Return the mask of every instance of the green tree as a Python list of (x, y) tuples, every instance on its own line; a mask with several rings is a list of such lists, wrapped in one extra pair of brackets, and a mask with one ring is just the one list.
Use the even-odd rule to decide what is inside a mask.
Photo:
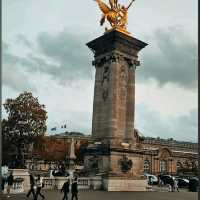
[(3, 139), (16, 147), (17, 153), (16, 151), (18, 163), (16, 167), (23, 167), (24, 163), (22, 152), (22, 146), (32, 144), (38, 136), (43, 136), (47, 129), (46, 125), (47, 113), (45, 110), (45, 106), (39, 103), (37, 98), (33, 97), (32, 92), (24, 92), (14, 99), (7, 99), (5, 103), (3, 104), (8, 116), (6, 120), (4, 120), (2, 128)]

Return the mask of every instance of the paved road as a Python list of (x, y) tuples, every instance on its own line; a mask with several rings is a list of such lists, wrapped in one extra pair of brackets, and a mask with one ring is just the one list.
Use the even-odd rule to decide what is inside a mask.
[[(79, 194), (79, 200), (170, 200), (197, 200), (198, 198), (198, 193), (188, 192), (115, 192), (95, 191), (81, 191)], [(52, 191), (42, 191), (46, 198), (46, 200), (62, 200), (62, 194), (58, 191), (53, 190), (55, 191), (50, 190)], [(32, 200), (32, 197), (26, 198), (25, 194), (19, 194), (17, 195), (11, 195), (11, 197), (7, 199), (5, 195), (0, 195), (0, 199), (3, 200), (8, 200), (6, 199), (15, 200), (28, 200), (28, 199)], [(42, 199), (38, 198), (38, 200)]]

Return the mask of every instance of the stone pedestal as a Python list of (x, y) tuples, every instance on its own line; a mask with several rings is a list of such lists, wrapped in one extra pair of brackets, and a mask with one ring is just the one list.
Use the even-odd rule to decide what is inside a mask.
[(93, 169), (97, 174), (102, 176), (102, 186), (104, 190), (111, 191), (146, 191), (147, 187), (147, 180), (143, 174), (143, 154), (142, 150), (138, 149), (134, 149), (112, 148), (107, 147), (104, 145), (93, 145), (88, 148), (85, 157), (85, 167), (87, 171), (94, 175)]
[(110, 191), (145, 191), (147, 183), (143, 176), (143, 162), (142, 155), (136, 145), (136, 137), (134, 133), (135, 98), (135, 74), (136, 66), (139, 66), (138, 54), (140, 50), (146, 46), (147, 44), (126, 34), (114, 30), (90, 42), (86, 45), (94, 52), (94, 59), (93, 64), (96, 69), (94, 93), (92, 129), (92, 138), (99, 142), (88, 148), (85, 159), (85, 165), (88, 170), (92, 170), (103, 175), (102, 176), (104, 181), (103, 187)]
[(22, 184), (23, 184), (23, 188), (25, 192), (29, 190), (30, 188), (30, 177), (29, 170), (27, 169), (11, 169), (13, 173), (14, 179), (19, 178), (23, 178), (24, 180)]
[(148, 185), (146, 180), (140, 179), (127, 179), (120, 177), (108, 177), (103, 179), (103, 188), (108, 191), (147, 191), (147, 187)]

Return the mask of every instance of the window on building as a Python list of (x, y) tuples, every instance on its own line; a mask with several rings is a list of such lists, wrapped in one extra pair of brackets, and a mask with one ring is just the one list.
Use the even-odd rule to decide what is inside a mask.
[(177, 170), (178, 171), (182, 169), (182, 165), (181, 162), (177, 162), (176, 166)]
[(161, 160), (160, 163), (160, 172), (163, 173), (167, 172), (167, 162), (165, 160)]
[(144, 163), (144, 173), (150, 173), (150, 161), (149, 160), (145, 160)]
[(187, 161), (183, 161), (182, 165), (184, 169), (185, 168), (189, 168), (187, 166)]

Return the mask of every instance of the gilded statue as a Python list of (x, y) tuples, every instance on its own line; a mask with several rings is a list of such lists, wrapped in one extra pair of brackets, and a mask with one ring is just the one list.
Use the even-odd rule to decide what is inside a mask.
[[(103, 13), (103, 15), (100, 21), (100, 25), (102, 26), (106, 20), (109, 22), (112, 28), (109, 30), (116, 29), (125, 33), (131, 34), (127, 31), (128, 15), (128, 10), (131, 6), (134, 0), (131, 0), (130, 4), (127, 7), (118, 3), (118, 0), (109, 0), (109, 2), (110, 6), (106, 5), (102, 0), (95, 0), (98, 4), (100, 9)], [(106, 28), (105, 29), (106, 31), (110, 31)]]

